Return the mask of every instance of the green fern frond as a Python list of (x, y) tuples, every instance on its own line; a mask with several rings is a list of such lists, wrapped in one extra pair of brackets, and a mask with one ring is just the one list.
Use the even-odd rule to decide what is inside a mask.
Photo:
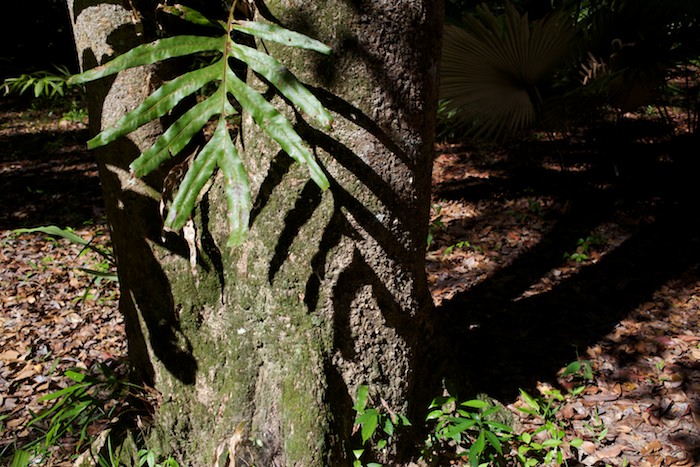
[(182, 100), (200, 89), (208, 83), (214, 81), (219, 75), (221, 65), (214, 64), (182, 75), (166, 83), (144, 100), (137, 108), (125, 115), (112, 127), (104, 130), (88, 142), (88, 147), (91, 149), (105, 145), (112, 141), (133, 131), (148, 122), (165, 115), (169, 112)]
[[(179, 230), (184, 226), (214, 171), (219, 167), (224, 175), (230, 233), (228, 244), (234, 246), (241, 244), (247, 232), (251, 205), (248, 178), (243, 162), (236, 149), (226, 122), (229, 117), (237, 113), (232, 101), (251, 114), (255, 123), (269, 135), (294, 160), (307, 166), (312, 180), (322, 189), (328, 188), (329, 182), (324, 172), (290, 122), (260, 94), (238, 77), (231, 66), (231, 58), (243, 62), (272, 85), (290, 102), (324, 128), (330, 129), (333, 119), (331, 114), (309, 90), (285, 67), (276, 59), (256, 49), (236, 43), (230, 35), (235, 30), (266, 40), (327, 54), (332, 50), (316, 40), (278, 26), (247, 21), (230, 20), (225, 35), (219, 37), (199, 36), (177, 36), (138, 46), (105, 64), (70, 78), (70, 84), (86, 83), (137, 66), (153, 64), (167, 59), (206, 52), (218, 54), (218, 59), (207, 67), (186, 73), (166, 83), (150, 95), (136, 108), (122, 117), (114, 127), (106, 129), (88, 142), (90, 149), (103, 146), (170, 112), (186, 97), (214, 83), (216, 90), (185, 112), (145, 151), (129, 166), (135, 176), (142, 177), (156, 169), (164, 162), (180, 153), (212, 118), (218, 118), (218, 125), (212, 137), (195, 157), (172, 200), (164, 225), (165, 230)], [(196, 24), (213, 25), (218, 24), (190, 8), (175, 4), (164, 9)]]
[(235, 20), (232, 25), (232, 29), (266, 40), (278, 43), (287, 46), (311, 50), (328, 55), (332, 52), (331, 48), (320, 42), (302, 34), (294, 32), (273, 24), (262, 23), (251, 21), (241, 21)]

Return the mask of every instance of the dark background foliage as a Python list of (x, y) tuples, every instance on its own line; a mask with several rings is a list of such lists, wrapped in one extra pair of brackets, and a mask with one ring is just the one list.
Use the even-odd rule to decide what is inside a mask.
[(21, 0), (3, 2), (2, 24), (0, 28), (0, 79), (42, 69), (52, 69), (52, 64), (68, 66), (71, 71), (78, 71), (75, 50), (72, 41), (70, 24), (65, 0)]

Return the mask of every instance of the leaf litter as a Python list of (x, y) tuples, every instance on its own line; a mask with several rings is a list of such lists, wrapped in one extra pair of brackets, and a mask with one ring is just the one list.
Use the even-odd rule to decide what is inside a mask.
[[(59, 191), (50, 171), (57, 167), (67, 167), (92, 181), (87, 187), (95, 186), (97, 175), (92, 156), (76, 141), (83, 138), (84, 124), (68, 124), (58, 116), (48, 117), (38, 111), (9, 111), (3, 106), (0, 116), (0, 172), (3, 178), (3, 194), (18, 202), (15, 215), (6, 211), (0, 213), (0, 399), (1, 427), (0, 452), (11, 456), (16, 446), (31, 440), (35, 433), (28, 426), (33, 414), (49, 407), (50, 402), (39, 399), (72, 383), (64, 374), (67, 369), (77, 368), (86, 370), (102, 362), (116, 369), (124, 361), (126, 350), (123, 320), (117, 309), (118, 293), (116, 282), (99, 282), (78, 268), (98, 269), (104, 267), (100, 256), (66, 240), (40, 234), (12, 234), (15, 228), (65, 220), (63, 227), (73, 225), (76, 234), (100, 246), (109, 247), (109, 238), (104, 221), (94, 215), (100, 213), (99, 199), (90, 188), (84, 193), (72, 212), (65, 216), (59, 210), (47, 211), (41, 206), (70, 201), (72, 186)], [(46, 151), (45, 134), (56, 136), (65, 150)], [(36, 199), (26, 198), (26, 186), (35, 187)], [(7, 180), (14, 177), (27, 185), (20, 187)], [(25, 135), (34, 135), (28, 142)]]
[[(567, 398), (557, 415), (567, 427), (568, 436), (585, 439), (577, 454), (578, 465), (689, 466), (700, 462), (700, 368), (697, 363), (700, 356), (700, 272), (695, 262), (639, 298), (609, 331), (579, 350), (581, 358), (590, 360), (595, 376), (580, 396)], [(47, 406), (38, 399), (69, 384), (62, 372), (70, 368), (89, 368), (96, 362), (122, 362), (126, 352), (123, 320), (117, 310), (118, 291), (114, 283), (91, 284), (91, 278), (75, 268), (93, 268), (100, 259), (67, 242), (40, 234), (12, 235), (10, 229), (28, 226), (26, 221), (42, 211), (26, 200), (17, 209), (21, 216), (6, 212), (0, 232), (0, 330), (0, 417), (4, 417), (0, 450), (29, 437), (27, 426), (32, 414)], [(434, 238), (426, 253), (429, 284), (438, 310), (511, 268), (556, 233), (562, 217), (573, 213), (571, 197), (563, 187), (586, 166), (572, 163), (568, 171), (550, 160), (538, 167), (555, 168), (553, 184), (530, 177), (528, 164), (512, 161), (512, 155), (501, 149), (478, 150), (457, 145), (440, 145), (434, 167), (434, 192), (431, 230)], [(532, 281), (515, 293), (510, 289), (506, 300), (519, 305), (557, 290), (614, 254), (659, 217), (661, 201), (654, 196), (625, 198), (602, 218), (556, 251)], [(0, 139), (5, 145), (0, 167), (5, 178), (37, 169), (38, 162), (17, 157), (17, 151), (26, 151), (41, 140), (23, 141), (19, 149), (6, 148), (15, 134), (58, 134), (67, 139), (52, 154), (77, 158), (74, 168), (96, 179), (94, 165), (83, 147), (71, 147), (83, 131), (56, 118), (36, 123), (37, 114), (23, 114), (2, 109)], [(107, 227), (99, 220), (81, 226), (70, 220), (77, 234), (104, 246), (108, 245)], [(565, 390), (570, 383), (561, 373), (562, 363), (557, 360), (560, 370), (537, 382), (535, 390), (556, 386)], [(507, 387), (503, 392), (515, 390), (501, 365), (492, 369), (491, 379)], [(662, 261), (666, 251), (648, 245), (649, 268)], [(634, 277), (627, 278), (616, 276), (609, 290), (626, 292)], [(83, 202), (81, 216), (102, 211), (93, 198)], [(523, 417), (519, 422), (526, 430), (534, 422)], [(55, 167), (50, 164), (39, 167), (34, 176)], [(523, 402), (513, 397), (508, 407), (514, 409)]]
[[(464, 360), (475, 347), (482, 363), (472, 376), (478, 389), (501, 396), (523, 429), (533, 432), (539, 425), (516, 410), (525, 402), (509, 394), (521, 383), (536, 393), (558, 386), (564, 394), (573, 387), (570, 378), (563, 376), (564, 359), (543, 347), (569, 339), (578, 351), (569, 353), (590, 362), (595, 376), (580, 396), (567, 396), (557, 415), (569, 438), (583, 438), (583, 445), (573, 453), (568, 465), (601, 466), (688, 466), (700, 464), (700, 265), (697, 235), (682, 228), (693, 193), (677, 187), (685, 183), (667, 162), (670, 156), (663, 149), (650, 166), (628, 168), (621, 178), (615, 176), (609, 160), (569, 160), (568, 168), (552, 157), (531, 156), (528, 141), (507, 151), (486, 151), (460, 144), (439, 145), (433, 173), (432, 241), (427, 252), (428, 279), (438, 312), (445, 312), (447, 328), (467, 323), (470, 331), (453, 331), (445, 338), (452, 342), (465, 341), (456, 353)], [(532, 376), (507, 357), (529, 352), (522, 345), (543, 349), (531, 353), (541, 359), (530, 367), (562, 368), (555, 374)], [(451, 317), (463, 313), (460, 303), (466, 303), (472, 318)], [(497, 316), (496, 307), (514, 310)], [(592, 334), (596, 338), (582, 339), (580, 334)], [(510, 325), (516, 338), (508, 338)], [(495, 330), (485, 330), (495, 322)]]

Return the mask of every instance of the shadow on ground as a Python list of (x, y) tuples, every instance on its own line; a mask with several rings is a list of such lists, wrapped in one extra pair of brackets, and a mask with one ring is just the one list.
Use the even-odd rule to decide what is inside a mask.
[[(433, 353), (442, 376), (454, 382), (462, 394), (484, 392), (505, 401), (513, 400), (519, 388), (533, 388), (538, 381), (555, 381), (557, 371), (607, 334), (638, 305), (649, 299), (660, 286), (673, 278), (695, 282), (700, 279), (700, 235), (693, 223), (697, 210), (697, 196), (694, 181), (695, 161), (686, 154), (691, 147), (673, 140), (658, 145), (620, 144), (611, 145), (615, 153), (599, 148), (556, 147), (559, 156), (575, 167), (581, 154), (586, 154), (587, 170), (582, 173), (574, 171), (553, 172), (544, 168), (544, 158), (533, 154), (556, 154), (542, 142), (521, 146), (516, 152), (504, 177), (464, 184), (461, 191), (458, 183), (436, 188), (438, 195), (450, 198), (492, 196), (529, 187), (534, 197), (540, 194), (554, 195), (568, 209), (539, 243), (493, 275), (454, 297), (436, 310), (439, 347)], [(646, 206), (645, 215), (654, 220), (644, 224), (623, 243), (598, 261), (559, 283), (547, 292), (525, 297), (523, 293), (563, 260), (561, 254), (601, 223), (614, 222), (622, 207), (633, 204)]]
[(87, 132), (82, 125), (68, 124), (64, 129), (58, 128), (58, 116), (39, 123), (32, 123), (40, 113), (24, 112), (8, 112), (16, 103), (6, 100), (0, 102), (0, 110), (4, 115), (0, 124), (0, 191), (3, 201), (0, 205), (0, 229), (5, 230), (55, 224), (61, 227), (69, 226), (76, 227), (100, 217), (103, 211), (99, 180), (94, 157), (86, 150)]

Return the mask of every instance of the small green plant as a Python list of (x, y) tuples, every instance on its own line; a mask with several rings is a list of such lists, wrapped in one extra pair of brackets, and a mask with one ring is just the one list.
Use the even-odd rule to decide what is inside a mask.
[[(542, 212), (543, 204), (539, 199), (529, 196), (516, 204), (514, 208), (509, 210), (508, 213), (514, 219), (517, 224), (526, 224), (532, 221), (532, 219), (540, 216)], [(535, 192), (530, 188), (525, 189), (525, 194), (529, 194)], [(527, 204), (527, 209), (523, 209), (522, 204), (523, 200)]]
[(564, 259), (570, 259), (578, 263), (588, 261), (591, 257), (592, 246), (599, 246), (604, 244), (604, 239), (597, 235), (590, 235), (585, 238), (578, 238), (576, 250), (572, 253), (564, 253)]
[(159, 462), (159, 457), (153, 450), (145, 449), (140, 449), (137, 454), (139, 458), (138, 466), (140, 467), (144, 466), (151, 467), (180, 467), (180, 464), (171, 456), (169, 456), (163, 460)]
[[(549, 465), (555, 463), (560, 464), (565, 463), (564, 457), (566, 444), (565, 437), (565, 431), (560, 420), (556, 416), (565, 398), (558, 389), (551, 388), (547, 390), (539, 397), (535, 398), (520, 388), (521, 397), (527, 406), (518, 408), (519, 411), (541, 420), (542, 425), (532, 433), (526, 432), (521, 433), (517, 439), (520, 444), (517, 450), (517, 459), (526, 467), (531, 467), (544, 464)], [(569, 446), (578, 448), (582, 445), (583, 439), (575, 438), (568, 441)]]
[(655, 362), (655, 366), (658, 371), (663, 371), (663, 370), (665, 367), (665, 361), (661, 359), (660, 359)]
[(69, 70), (64, 66), (54, 65), (56, 72), (52, 71), (44, 70), (5, 79), (2, 84), (4, 95), (13, 94), (21, 95), (30, 90), (32, 90), (35, 98), (55, 98), (64, 96), (68, 86), (67, 81), (70, 74)]
[(64, 388), (40, 398), (42, 402), (54, 401), (51, 407), (39, 413), (32, 413), (32, 418), (27, 427), (35, 431), (35, 435), (31, 441), (17, 449), (13, 458), (13, 466), (20, 467), (28, 466), (33, 462), (46, 462), (55, 450), (64, 450), (66, 445), (73, 445), (76, 452), (92, 440), (95, 428), (105, 425), (116, 416), (122, 407), (118, 402), (131, 390), (139, 387), (128, 382), (121, 376), (104, 364), (99, 364), (92, 373), (77, 370), (67, 370), (64, 375), (74, 383)]
[(429, 248), (433, 242), (435, 233), (439, 230), (444, 229), (444, 224), (442, 221), (443, 216), (440, 214), (443, 207), (439, 204), (433, 204), (431, 207), (435, 214), (435, 218), (431, 222), (429, 226), (428, 234), (427, 239), (427, 248)]
[(608, 428), (604, 424), (599, 415), (597, 406), (595, 410), (591, 418), (592, 418), (591, 423), (584, 422), (584, 427), (590, 432), (590, 436), (597, 442), (601, 442), (607, 437), (608, 433)]
[(120, 467), (121, 464), (119, 452), (114, 452), (112, 444), (111, 436), (107, 436), (107, 448), (106, 453), (100, 454), (97, 460), (97, 464), (101, 467)]
[(470, 466), (487, 465), (483, 462), (503, 461), (505, 452), (504, 445), (510, 443), (513, 431), (511, 427), (502, 421), (504, 417), (499, 417), (500, 407), (482, 399), (475, 399), (459, 402), (453, 388), (448, 394), (434, 399), (429, 406), (430, 411), (426, 418), (426, 422), (436, 423), (425, 443), (422, 457), (429, 462), (447, 450), (447, 445), (452, 444), (458, 448), (457, 457), (467, 457)]
[(63, 113), (62, 118), (67, 121), (73, 123), (82, 123), (86, 122), (88, 117), (87, 110), (85, 107), (79, 105), (78, 101), (74, 99), (71, 101), (71, 105), (70, 109)]
[(443, 256), (447, 256), (451, 254), (455, 249), (470, 249), (477, 252), (483, 252), (483, 249), (481, 247), (473, 245), (468, 241), (464, 240), (448, 246), (444, 249)]
[(527, 198), (528, 210), (530, 213), (534, 214), (538, 214), (541, 212), (542, 208), (542, 203), (538, 200), (534, 198)]
[[(552, 422), (546, 422), (543, 426), (537, 430), (532, 434), (525, 432), (518, 436), (518, 440), (520, 444), (517, 451), (517, 457), (524, 467), (532, 467), (540, 465), (560, 465), (567, 462), (564, 460), (565, 431)], [(569, 446), (578, 447), (582, 446), (583, 440), (576, 438), (569, 442)], [(548, 438), (542, 441), (537, 441), (535, 435), (542, 432), (548, 433)]]
[(576, 360), (568, 365), (561, 374), (561, 378), (567, 380), (567, 383), (569, 394), (575, 397), (581, 394), (585, 389), (586, 384), (592, 381), (594, 377), (592, 363), (588, 360)]
[(390, 443), (394, 436), (397, 429), (411, 425), (408, 419), (403, 415), (394, 413), (390, 411), (386, 404), (382, 402), (382, 406), (384, 410), (370, 406), (369, 389), (368, 385), (360, 385), (358, 388), (355, 401), (353, 408), (356, 413), (354, 428), (354, 433), (360, 432), (361, 447), (357, 449), (353, 449), (353, 456), (354, 456), (353, 467), (377, 467), (381, 465), (375, 462), (363, 464), (362, 458), (366, 451), (365, 447), (369, 441), (373, 441), (376, 451), (382, 451)]
[(588, 382), (592, 381), (594, 377), (592, 362), (589, 360), (577, 360), (572, 362), (566, 367), (562, 373), (561, 377), (571, 377), (579, 379)]
[(546, 421), (556, 421), (556, 415), (560, 408), (559, 402), (564, 402), (564, 397), (558, 389), (552, 388), (544, 391), (543, 395), (539, 397), (534, 397), (522, 389), (519, 390), (522, 398), (527, 407), (522, 407), (518, 409), (522, 412), (528, 414)]

